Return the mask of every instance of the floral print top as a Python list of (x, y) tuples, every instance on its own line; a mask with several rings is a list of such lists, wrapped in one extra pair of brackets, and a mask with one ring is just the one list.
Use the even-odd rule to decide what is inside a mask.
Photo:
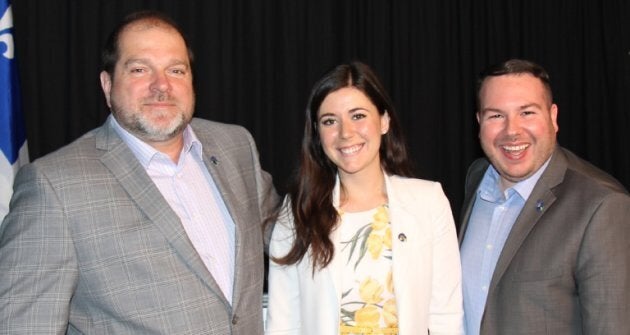
[(340, 256), (345, 262), (342, 278), (341, 317), (341, 325), (376, 328), (396, 328), (398, 323), (392, 276), (392, 248), (391, 227), (387, 205), (382, 205), (374, 209), (362, 212), (346, 213), (340, 212), (341, 222), (339, 229), (341, 245), (338, 251)]

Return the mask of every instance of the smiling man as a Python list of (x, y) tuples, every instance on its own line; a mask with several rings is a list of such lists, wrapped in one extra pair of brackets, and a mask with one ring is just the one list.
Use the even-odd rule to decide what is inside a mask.
[(479, 159), (472, 164), (467, 174), (465, 198), (460, 231), (466, 334), (568, 334), (628, 334), (630, 326), (630, 198), (627, 192), (615, 179), (560, 146), (556, 143), (558, 107), (554, 104), (548, 75), (542, 67), (529, 61), (514, 59), (492, 67), (482, 73), (479, 82), (477, 119), (480, 127), (479, 138), (487, 158)]
[(107, 42), (103, 54), (102, 89), (111, 113), (105, 124), (65, 147), (22, 168), (17, 176), (10, 211), (0, 229), (0, 333), (19, 334), (237, 334), (250, 335), (263, 333), (262, 302), (264, 265), (262, 222), (277, 200), (270, 176), (260, 168), (257, 151), (251, 135), (242, 127), (193, 118), (195, 100), (192, 77), (192, 54), (182, 33), (171, 19), (157, 12), (138, 12), (130, 15), (114, 29)]

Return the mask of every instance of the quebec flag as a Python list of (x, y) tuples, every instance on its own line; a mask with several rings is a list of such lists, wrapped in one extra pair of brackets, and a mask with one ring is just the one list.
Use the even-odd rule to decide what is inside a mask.
[(9, 210), (9, 203), (13, 190), (13, 179), (19, 167), (27, 163), (29, 159), (22, 112), (21, 107), (17, 65), (14, 58), (13, 23), (11, 7), (8, 0), (0, 0), (0, 223)]

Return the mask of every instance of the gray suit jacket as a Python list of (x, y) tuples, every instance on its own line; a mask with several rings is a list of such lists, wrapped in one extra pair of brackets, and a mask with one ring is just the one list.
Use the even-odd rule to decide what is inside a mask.
[(130, 150), (108, 123), (88, 133), (73, 143), (22, 168), (16, 177), (10, 211), (0, 229), (0, 333), (91, 334), (262, 334), (263, 246), (262, 221), (277, 200), (270, 176), (260, 169), (257, 151), (251, 135), (242, 127), (195, 119), (191, 124), (203, 147), (204, 161), (218, 188), (236, 225), (236, 256), (233, 306), (229, 304), (188, 238), (180, 221)]
[[(565, 149), (557, 147), (547, 168), (542, 175), (525, 204), (510, 233), (495, 268), (481, 325), (481, 335), (503, 334), (630, 334), (630, 198), (624, 188), (610, 176)], [(489, 164), (484, 158), (473, 163), (468, 172), (460, 233), (460, 244), (464, 237), (478, 186)]]

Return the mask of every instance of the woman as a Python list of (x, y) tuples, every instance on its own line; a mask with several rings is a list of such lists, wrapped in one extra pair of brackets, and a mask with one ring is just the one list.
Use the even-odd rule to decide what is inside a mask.
[(337, 67), (323, 77), (312, 90), (306, 112), (306, 119), (299, 171), (278, 215), (270, 246), (269, 301), (266, 333), (271, 334), (403, 334), (462, 334), (461, 270), (455, 228), (449, 205), (439, 183), (411, 178), (412, 174), (401, 130), (390, 99), (376, 76), (368, 66), (356, 62)]

